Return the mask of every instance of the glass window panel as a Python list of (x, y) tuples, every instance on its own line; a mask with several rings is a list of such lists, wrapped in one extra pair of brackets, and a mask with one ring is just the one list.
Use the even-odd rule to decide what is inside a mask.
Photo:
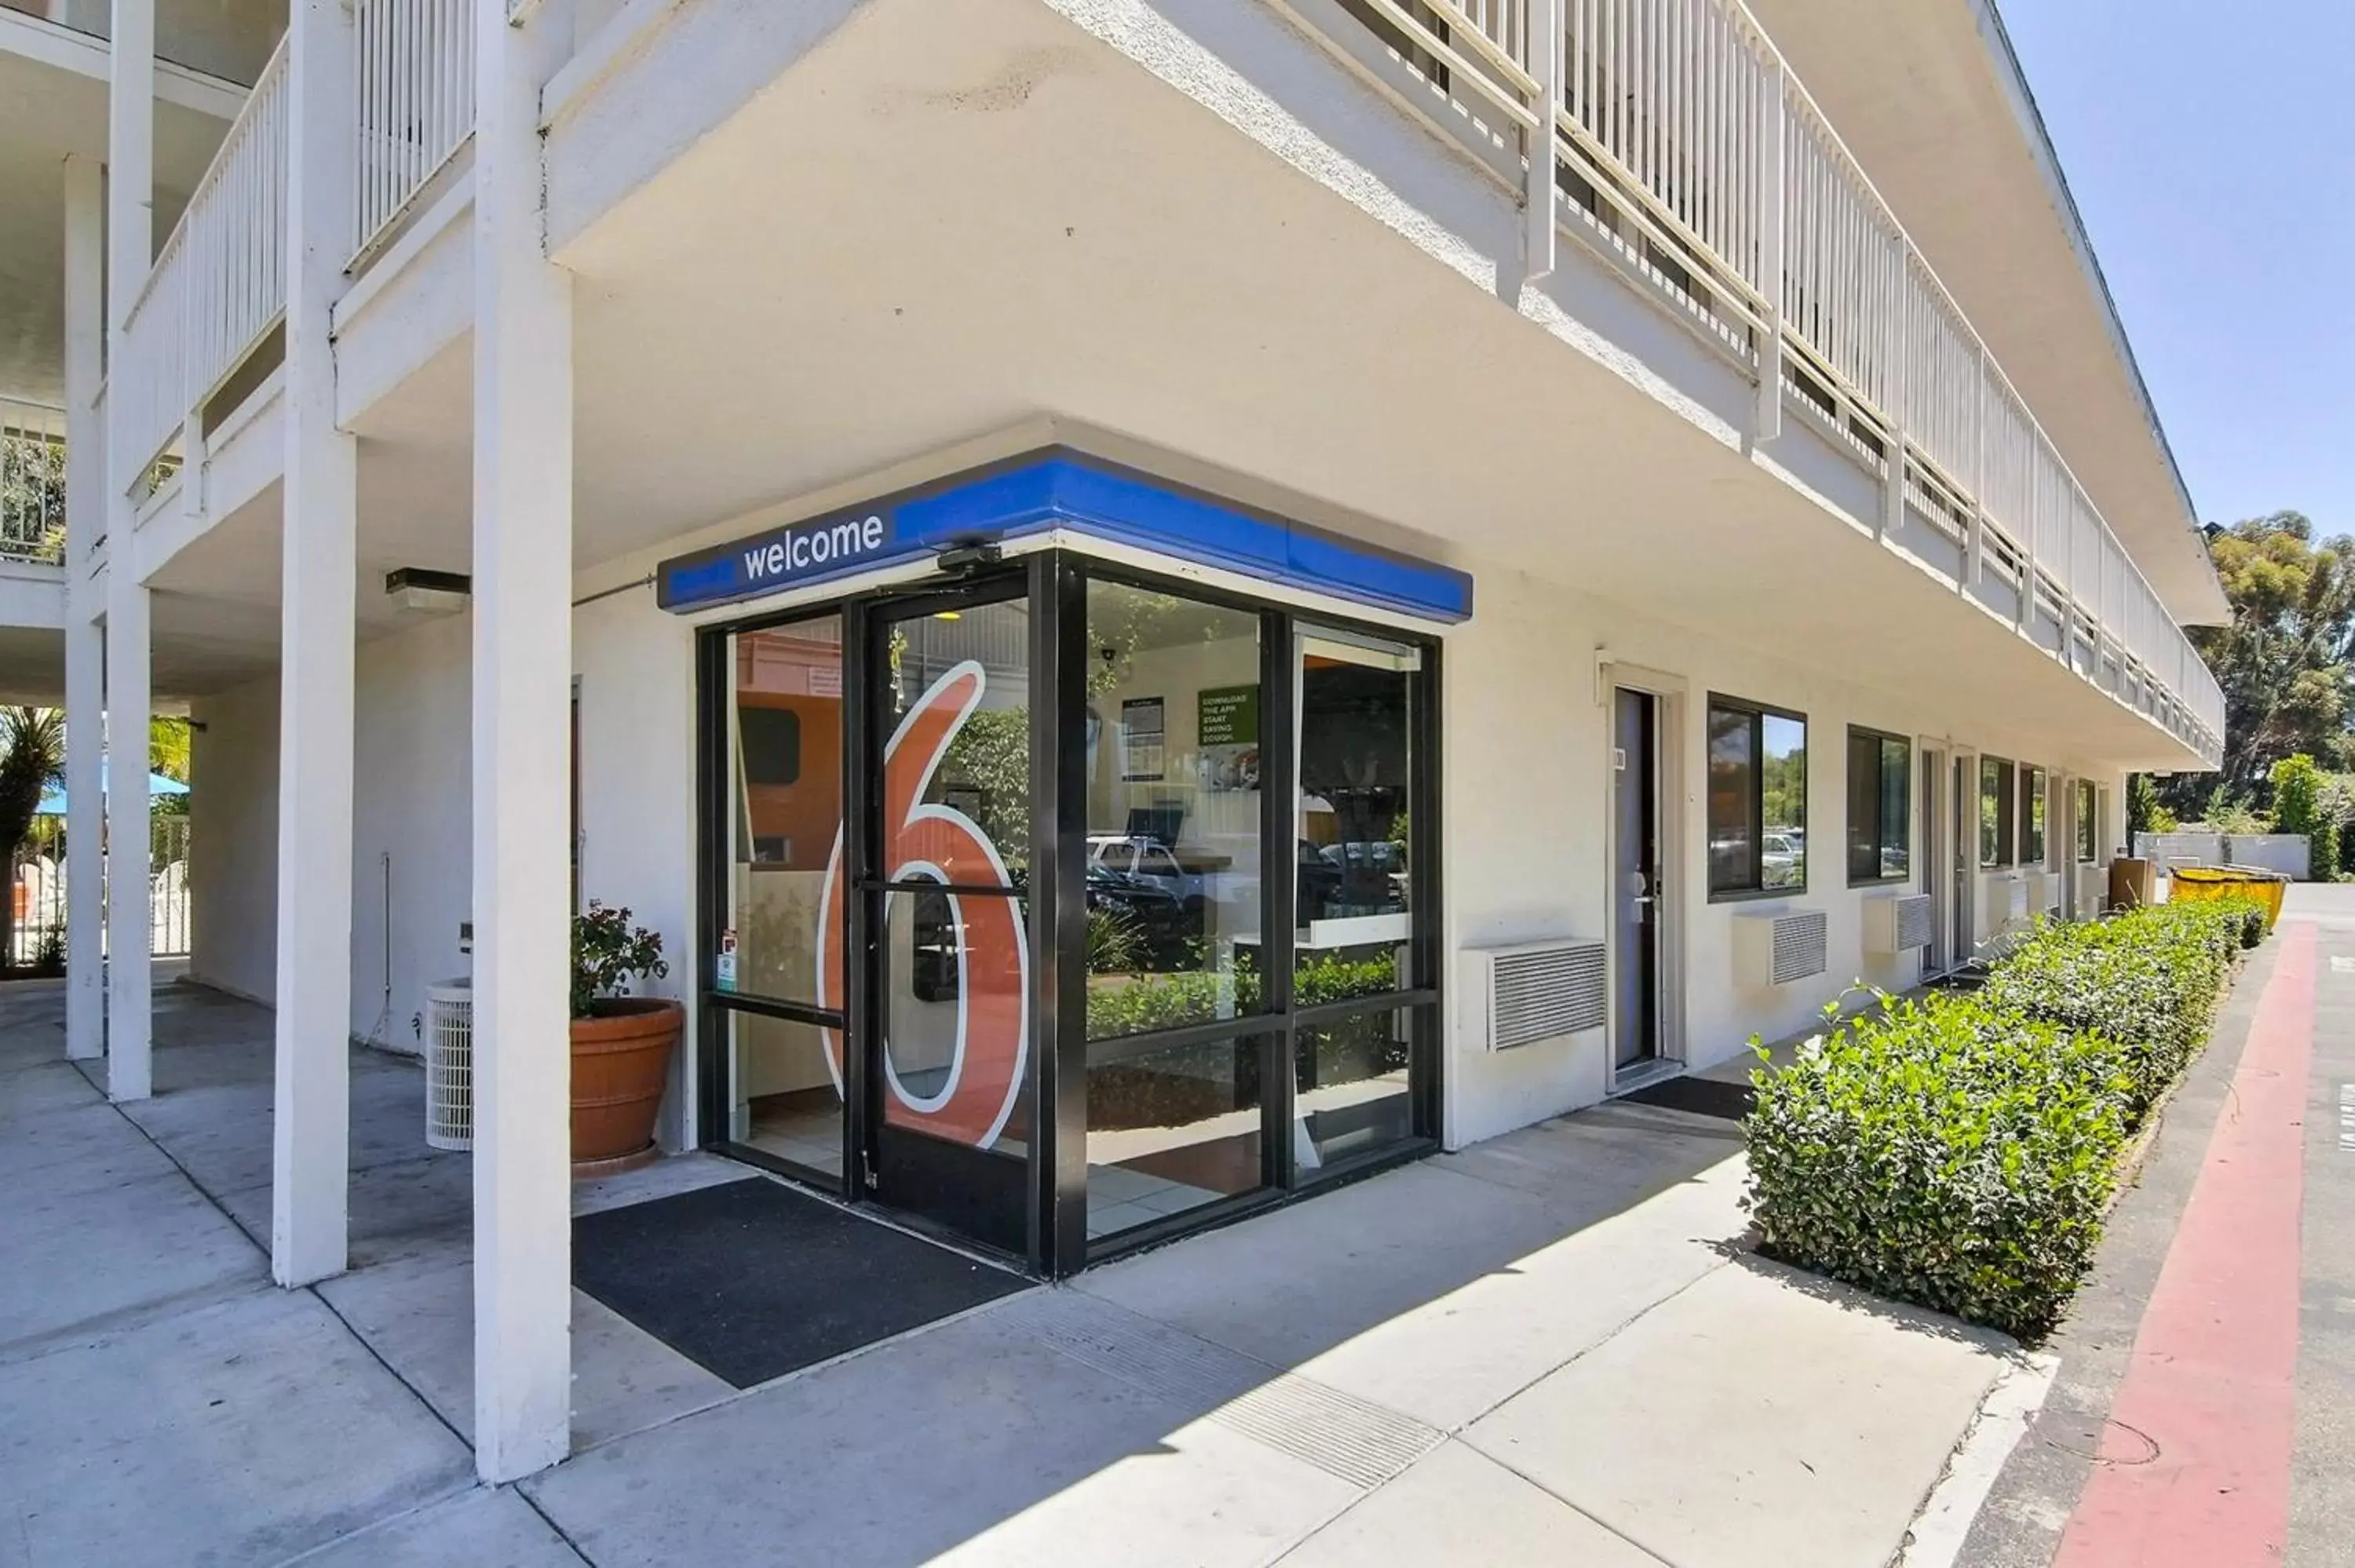
[(2013, 764), (2000, 758), (1982, 758), (1980, 768), (1980, 858), (1982, 866), (1996, 867), (2013, 865)]
[(1295, 816), (1296, 884), (1295, 1001), (1298, 1006), (1409, 988), (1420, 982), (1405, 971), (1412, 939), (1411, 834), (1416, 822), (1412, 796), (1419, 650), (1374, 639), (1313, 630), (1301, 635), (1295, 651), (1297, 790)]
[(1871, 881), (1881, 877), (1881, 747), (1878, 738), (1868, 733), (1851, 729), (1848, 741), (1847, 771), (1848, 837), (1847, 841), (1848, 875), (1851, 882)]
[(2046, 775), (2042, 769), (2026, 766), (2019, 770), (2019, 802), (2017, 817), (2020, 835), (2019, 859), (2022, 864), (2041, 865), (2046, 860)]
[(1028, 1130), (1023, 1086), (1030, 1033), (1028, 1001), (1028, 909), (1026, 900), (1003, 895), (963, 894), (901, 886), (884, 895), (883, 968), (884, 1117), (890, 1125), (975, 1148), (1012, 1154), (1027, 1152)]
[(1885, 738), (1881, 742), (1880, 874), (1886, 879), (1903, 879), (1911, 874), (1911, 743), (1902, 740)]
[(1761, 717), (1760, 810), (1760, 886), (1768, 889), (1804, 890), (1806, 885), (1806, 745), (1805, 721), (1768, 713)]
[(1088, 1036), (1102, 1038), (1239, 1015), (1263, 1005), (1256, 969), (1263, 922), (1260, 617), (1255, 613), (1116, 583), (1092, 580), (1087, 587), (1085, 761)]
[(1759, 886), (1753, 810), (1756, 775), (1756, 715), (1751, 711), (1714, 706), (1710, 707), (1708, 809), (1710, 885), (1710, 892), (1748, 891)]
[(1031, 849), (1031, 768), (1028, 703), (1029, 614), (1027, 602), (1017, 599), (893, 621), (888, 633), (886, 686), (890, 712), (882, 717), (887, 743), (914, 709), (959, 671), (978, 677), (979, 693), (925, 781), (920, 802), (951, 807), (975, 824), (1018, 887), (1025, 885)]
[(1373, 1011), (1334, 1022), (1297, 1029), (1295, 1035), (1295, 1151), (1301, 1181), (1313, 1181), (1321, 1167), (1405, 1140), (1414, 1134), (1409, 1065), (1413, 1038), (1419, 1024), (1418, 1009)]
[(837, 1060), (830, 1059), (826, 1033), (814, 1024), (733, 1011), (725, 1014), (730, 1053), (732, 1101), (730, 1139), (836, 1176), (842, 1171), (842, 1101)]
[[(727, 922), (717, 980), (722, 990), (812, 1004), (822, 1001), (818, 978), (819, 919), (830, 863), (841, 832), (843, 662), (839, 619), (830, 616), (771, 630), (738, 634), (729, 640), (732, 678), (729, 766), (734, 827)], [(827, 912), (838, 934), (842, 913), (838, 900)]]
[(2095, 786), (2090, 781), (2079, 781), (2076, 792), (2076, 841), (2077, 857), (2080, 862), (2089, 863), (2097, 860), (2097, 821)]
[(1910, 872), (1910, 743), (1852, 728), (1849, 733), (1848, 778), (1849, 831), (1848, 868), (1850, 883), (1904, 879)]
[(1263, 1185), (1262, 1102), (1269, 1042), (1263, 1037), (1246, 1038), (1118, 1054), (1089, 1063), (1087, 1085), (1088, 1234), (1091, 1239), (1117, 1234)]

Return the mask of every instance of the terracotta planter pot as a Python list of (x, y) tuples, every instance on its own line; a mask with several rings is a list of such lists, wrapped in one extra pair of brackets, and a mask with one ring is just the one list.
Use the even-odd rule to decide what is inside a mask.
[(606, 1174), (649, 1161), (656, 1156), (651, 1136), (666, 1085), (669, 1062), (682, 1034), (684, 1014), (680, 1003), (669, 1000), (619, 998), (602, 1002), (600, 1014), (570, 1021), (571, 1086), (570, 1102), (574, 1175)]

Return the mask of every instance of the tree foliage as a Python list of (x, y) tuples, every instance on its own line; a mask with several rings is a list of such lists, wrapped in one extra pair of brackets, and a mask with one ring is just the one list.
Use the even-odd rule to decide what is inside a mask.
[(16, 853), (28, 832), (43, 792), (63, 775), (64, 719), (59, 710), (22, 706), (0, 712), (0, 956), (10, 950), (7, 940), (13, 922), (13, 898), (8, 895), (14, 885)]
[(2228, 799), (2263, 800), (2275, 764), (2300, 751), (2344, 769), (2355, 758), (2345, 726), (2350, 711), (2350, 645), (2355, 645), (2355, 540), (2340, 535), (2317, 541), (2311, 521), (2296, 512), (2282, 512), (2237, 523), (2212, 539), (2211, 552), (2233, 611), (2229, 626), (2191, 630), (2194, 642), (2216, 675), (2225, 697), (2226, 734), (2222, 779), (2181, 774), (2161, 785), (2161, 798), (2176, 811), (2198, 810), (2219, 781)]

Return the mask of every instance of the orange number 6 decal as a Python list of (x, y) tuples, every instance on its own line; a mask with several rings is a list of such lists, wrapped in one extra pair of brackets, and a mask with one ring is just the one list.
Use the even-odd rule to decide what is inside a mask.
[[(986, 1150), (998, 1139), (1018, 1100), (1027, 1056), (1028, 997), (1027, 938), (1011, 876), (993, 843), (974, 821), (952, 807), (922, 800), (956, 736), (982, 701), (987, 679), (980, 662), (965, 660), (943, 673), (907, 714), (886, 746), (884, 757), (885, 879), (922, 878), (952, 885), (1008, 888), (1009, 895), (946, 894), (955, 941), (957, 985), (954, 1045), (945, 1080), (929, 1096), (908, 1088), (885, 1053), (887, 1121)], [(837, 830), (819, 911), (818, 1001), (834, 1008), (844, 992), (844, 936), (836, 914), (845, 897), (844, 842)], [(843, 1085), (840, 1032), (824, 1030), (825, 1051), (838, 1093)]]

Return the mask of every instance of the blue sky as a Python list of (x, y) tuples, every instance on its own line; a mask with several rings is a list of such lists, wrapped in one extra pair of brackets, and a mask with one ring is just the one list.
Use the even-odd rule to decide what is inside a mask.
[(2289, 507), (2307, 513), (2321, 534), (2355, 533), (2355, 6), (2347, 0), (2005, 0), (2000, 8), (2200, 517), (2223, 522)]

